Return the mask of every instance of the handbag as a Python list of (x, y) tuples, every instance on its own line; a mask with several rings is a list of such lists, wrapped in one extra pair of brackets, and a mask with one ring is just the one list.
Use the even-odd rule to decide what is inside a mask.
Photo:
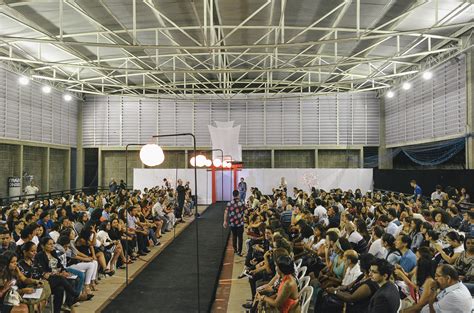
[(17, 289), (18, 288), (11, 287), (7, 292), (4, 299), (4, 304), (12, 306), (18, 306), (20, 305), (21, 297)]

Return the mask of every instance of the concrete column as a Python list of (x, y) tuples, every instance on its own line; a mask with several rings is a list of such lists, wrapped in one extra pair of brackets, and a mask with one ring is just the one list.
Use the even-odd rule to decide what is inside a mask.
[(66, 157), (65, 165), (66, 165), (65, 169), (64, 178), (65, 184), (64, 189), (70, 189), (71, 187), (71, 148), (70, 148), (67, 150)]
[(470, 49), (466, 56), (466, 77), (467, 83), (466, 87), (467, 91), (467, 111), (466, 129), (467, 135), (465, 152), (466, 154), (465, 159), (466, 157), (466, 169), (474, 169), (474, 140), (473, 136), (474, 130), (474, 54), (473, 49)]
[(83, 119), (83, 105), (82, 101), (78, 101), (78, 105), (77, 128), (77, 140), (76, 147), (77, 145), (76, 154), (76, 188), (82, 188), (84, 185), (84, 161), (83, 138), (83, 125), (82, 127)]
[[(100, 146), (98, 149), (98, 186), (99, 188), (102, 187), (103, 183), (103, 176), (102, 178), (103, 172), (103, 162), (102, 157), (103, 159), (102, 153), (102, 149)], [(127, 169), (124, 170), (127, 171)]]
[(364, 168), (364, 151), (363, 147), (358, 151), (360, 151), (359, 158), (359, 166), (360, 168)]
[(50, 147), (47, 147), (45, 151), (42, 172), (42, 179), (45, 193), (50, 191), (50, 184), (49, 180), (50, 174)]
[(188, 169), (189, 165), (188, 158), (189, 158), (189, 154), (188, 150), (186, 150), (184, 151), (185, 155), (185, 163), (184, 168), (187, 169)]
[(274, 149), (272, 149), (271, 152), (271, 168), (275, 168), (275, 156)]
[[(17, 173), (14, 173), (19, 177), (23, 177), (24, 165), (24, 147), (23, 145), (19, 145), (19, 169)], [(23, 186), (23, 179), (21, 179), (21, 189), (23, 193), (23, 191), (25, 186)]]
[(318, 149), (314, 149), (314, 168), (318, 168)]
[(378, 163), (379, 169), (393, 169), (393, 158), (391, 153), (391, 149), (386, 148), (385, 130), (386, 132), (385, 125), (385, 109), (384, 100), (382, 97), (380, 100), (380, 121), (379, 140), (378, 159), (379, 159)]

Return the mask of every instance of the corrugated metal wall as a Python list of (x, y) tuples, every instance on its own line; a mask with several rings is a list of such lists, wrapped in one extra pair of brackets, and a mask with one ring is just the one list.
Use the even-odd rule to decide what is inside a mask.
[(386, 141), (388, 146), (400, 146), (457, 137), (464, 135), (466, 122), (466, 64), (464, 56), (450, 60), (435, 69), (432, 80), (424, 80), (421, 76), (412, 82), (412, 87), (408, 90), (396, 89), (394, 98), (385, 99), (386, 133)]
[[(83, 139), (85, 147), (106, 146), (123, 146), (129, 143), (149, 143), (153, 134), (165, 134), (181, 132), (191, 132), (195, 134), (199, 146), (211, 146), (208, 126), (214, 121), (235, 121), (234, 125), (241, 125), (240, 142), (245, 147), (266, 146), (288, 146), (328, 144), (333, 145), (360, 145), (375, 146), (379, 144), (379, 102), (374, 93), (367, 93), (344, 93), (333, 95), (287, 98), (276, 97), (264, 99), (257, 95), (235, 97), (229, 100), (197, 96), (183, 100), (134, 98), (117, 96), (87, 96), (84, 106)], [(160, 144), (167, 146), (191, 146), (190, 138), (172, 138), (160, 138)]]
[(42, 85), (36, 82), (30, 81), (29, 85), (23, 86), (18, 83), (19, 75), (0, 67), (0, 137), (5, 138), (73, 146), (77, 146), (77, 128), (78, 112), (77, 101), (74, 99), (69, 102), (64, 101), (62, 97), (62, 93), (54, 89), (48, 94), (44, 94), (41, 89)]

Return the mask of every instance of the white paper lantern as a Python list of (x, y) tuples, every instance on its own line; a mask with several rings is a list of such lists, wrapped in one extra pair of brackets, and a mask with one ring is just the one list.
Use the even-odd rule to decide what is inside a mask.
[(190, 162), (191, 166), (195, 167), (196, 165), (195, 166), (196, 162), (196, 158), (194, 157), (193, 156), (190, 160)]
[(221, 160), (216, 158), (215, 160), (214, 158), (213, 165), (216, 167), (220, 167), (222, 166), (222, 162)]
[(197, 167), (201, 167), (205, 166), (207, 158), (203, 155), (200, 155), (196, 156), (196, 165)]
[(212, 160), (208, 159), (206, 159), (205, 164), (206, 167), (211, 167), (213, 163)]
[(148, 145), (143, 146), (140, 151), (140, 158), (143, 163), (148, 166), (155, 166), (159, 165), (163, 162), (165, 158), (164, 153), (161, 147), (156, 144), (146, 144)]
[(224, 168), (231, 168), (231, 163), (229, 161), (225, 160), (224, 161), (222, 165)]

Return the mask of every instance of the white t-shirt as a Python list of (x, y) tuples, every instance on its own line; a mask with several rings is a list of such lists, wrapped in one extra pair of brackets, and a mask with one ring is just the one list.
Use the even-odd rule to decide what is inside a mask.
[(36, 194), (39, 190), (40, 189), (36, 186), (33, 186), (29, 185), (25, 187), (25, 193), (28, 195), (32, 195)]
[(50, 233), (49, 231), (49, 236), (52, 238), (55, 243), (56, 243), (60, 235), (61, 234), (57, 231), (51, 231)]
[(464, 250), (464, 245), (462, 244), (456, 248), (453, 249), (453, 253), (462, 253), (465, 249)]
[(386, 248), (384, 247), (383, 246), (381, 238), (377, 239), (371, 244), (371, 245), (368, 252), (369, 253), (376, 257), (381, 259), (385, 259), (387, 252)]
[(398, 226), (394, 223), (392, 222), (391, 221), (385, 229), (386, 233), (393, 235), (395, 237), (398, 230)]
[(342, 286), (346, 286), (350, 284), (356, 280), (362, 273), (360, 269), (359, 263), (356, 264), (356, 265), (351, 268), (348, 267), (346, 270), (343, 280), (341, 284)]
[(329, 223), (327, 212), (327, 211), (324, 207), (320, 205), (321, 206), (317, 206), (314, 211), (314, 216), (317, 216), (320, 223), (324, 223), (324, 224), (326, 227)]
[(353, 231), (350, 235), (348, 239), (349, 242), (356, 244), (360, 242), (363, 238), (361, 234), (356, 231)]

